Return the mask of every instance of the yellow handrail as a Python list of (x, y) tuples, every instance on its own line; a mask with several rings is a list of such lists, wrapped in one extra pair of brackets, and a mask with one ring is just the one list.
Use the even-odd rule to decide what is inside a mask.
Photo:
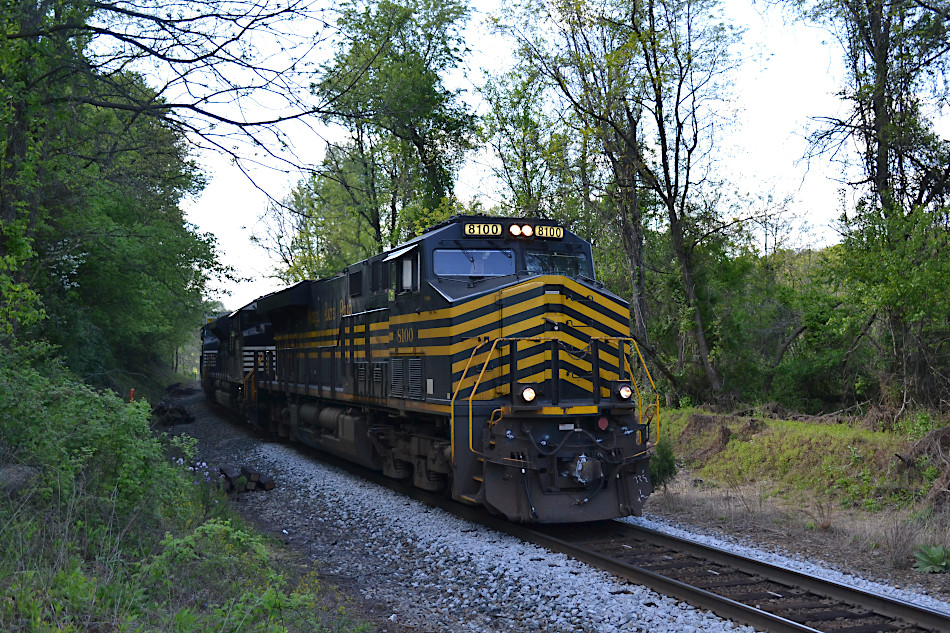
[(659, 437), (659, 411), (660, 407), (659, 402), (659, 395), (654, 382), (643, 357), (635, 340), (633, 342), (642, 366), (649, 381), (656, 397), (656, 433), (655, 438), (658, 443)]
[(248, 392), (247, 386), (250, 379), (255, 373), (257, 368), (255, 366), (247, 375), (243, 380), (242, 389), (245, 394), (245, 401), (249, 400), (247, 396)]
[[(656, 396), (655, 408), (656, 422), (656, 438), (659, 439), (659, 395), (649, 370), (635, 340), (630, 337), (591, 337), (589, 346), (595, 341), (614, 342), (618, 343), (618, 363), (622, 362), (628, 371), (637, 396), (638, 423), (642, 424), (644, 411), (642, 395), (638, 385), (633, 379), (633, 370), (626, 353), (620, 353), (620, 342), (630, 342), (636, 351), (642, 367)], [(469, 449), (472, 453), (479, 454), (474, 448), (473, 411), (473, 401), (488, 366), (499, 344), (505, 342), (516, 345), (523, 340), (538, 343), (549, 341), (560, 341), (560, 339), (551, 337), (501, 337), (494, 340), (468, 397), (468, 439)], [(470, 369), (479, 351), (487, 345), (489, 339), (479, 341), (473, 349), (455, 389), (450, 403), (451, 451), (451, 459), (454, 464), (455, 457), (455, 402)], [(517, 367), (509, 367), (509, 372), (517, 371)], [(551, 376), (553, 380), (560, 379), (556, 376)], [(599, 383), (598, 379), (593, 383)]]
[(450, 405), (450, 434), (451, 456), (451, 461), (454, 465), (455, 457), (455, 428), (454, 424), (455, 412), (455, 401), (467, 374), (468, 370), (478, 351), (486, 342), (479, 342), (473, 349), (469, 359), (464, 369), (461, 377), (453, 394)]

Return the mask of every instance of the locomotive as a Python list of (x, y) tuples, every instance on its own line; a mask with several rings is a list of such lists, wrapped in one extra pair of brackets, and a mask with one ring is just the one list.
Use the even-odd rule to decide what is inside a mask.
[(200, 378), (207, 398), (271, 432), (469, 504), (479, 505), (515, 521), (548, 523), (596, 521), (639, 513), (652, 490), (647, 465), (658, 429), (659, 397), (637, 344), (630, 336), (628, 304), (594, 279), (591, 245), (556, 222), (480, 216), (455, 216), (394, 249), (349, 266), (335, 277), (303, 282), (263, 297), (204, 326)]

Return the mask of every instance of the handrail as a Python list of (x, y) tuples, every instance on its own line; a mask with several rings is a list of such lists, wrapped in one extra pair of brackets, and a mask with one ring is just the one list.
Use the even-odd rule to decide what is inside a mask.
[(486, 342), (479, 341), (477, 345), (473, 348), (472, 353), (465, 367), (454, 392), (450, 404), (450, 439), (451, 463), (455, 463), (455, 427), (454, 423), (455, 413), (455, 401), (467, 374), (469, 368), (477, 352)]
[[(244, 377), (242, 385), (242, 390), (245, 395), (245, 401), (247, 401), (247, 386), (250, 379), (255, 373), (257, 369), (255, 361), (255, 367)], [(256, 389), (255, 391), (255, 397), (256, 395)]]
[[(637, 393), (638, 424), (643, 424), (644, 407), (641, 391), (633, 377), (633, 372), (629, 357), (625, 352), (620, 351), (621, 343), (630, 342), (636, 351), (642, 367), (655, 394), (656, 438), (659, 439), (659, 394), (636, 340), (631, 337), (592, 337), (587, 345), (593, 349), (594, 341), (601, 341), (607, 343), (616, 342), (618, 347), (618, 368), (622, 374), (624, 366), (629, 372), (630, 381)], [(500, 343), (517, 344), (522, 341), (529, 341), (539, 343), (550, 341), (563, 342), (557, 337), (500, 337), (491, 341), (491, 346), (468, 396), (468, 443), (470, 452), (481, 455), (474, 447), (474, 432), (473, 407), (475, 395), (487, 369)], [(455, 403), (477, 355), (490, 342), (487, 338), (483, 341), (479, 341), (472, 351), (454, 391), (450, 402), (451, 460), (454, 464), (455, 456)], [(592, 377), (592, 389), (600, 389), (600, 374)], [(514, 354), (512, 360), (514, 367), (509, 367), (509, 375), (517, 371), (517, 354)], [(560, 376), (552, 376), (552, 380), (559, 380)]]
[(643, 357), (638, 345), (635, 340), (633, 342), (642, 366), (649, 381), (656, 397), (655, 406), (656, 404), (656, 432), (655, 436), (657, 443), (659, 440), (659, 431), (660, 427), (659, 422), (659, 412), (660, 408), (659, 399), (659, 395), (654, 382)]
[[(513, 341), (528, 340), (538, 342), (545, 340), (557, 340), (549, 338), (527, 337), (502, 337), (494, 340), (492, 346), (469, 396), (469, 447), (471, 452), (478, 454), (473, 448), (473, 399), (489, 362), (498, 343), (502, 341)], [(450, 403), (451, 456), (451, 460), (454, 464), (455, 452), (455, 402), (474, 359), (480, 349), (488, 343), (488, 338), (485, 341), (481, 341), (474, 347), (461, 376), (457, 384)]]

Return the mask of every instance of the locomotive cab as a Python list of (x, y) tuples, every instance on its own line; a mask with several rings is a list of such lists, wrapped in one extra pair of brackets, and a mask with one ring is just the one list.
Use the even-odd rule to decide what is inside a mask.
[[(459, 218), (434, 228), (391, 255), (395, 292), (391, 306), (390, 361), (397, 385), (404, 381), (413, 388), (402, 392), (409, 399), (449, 407), (448, 434), (453, 496), (522, 521), (582, 521), (637, 513), (651, 490), (647, 470), (651, 421), (655, 419), (657, 399), (645, 400), (634, 374), (653, 386), (629, 333), (627, 304), (595, 282), (590, 244), (554, 224), (495, 218)], [(400, 476), (399, 466), (393, 464), (390, 475)], [(406, 454), (402, 465), (414, 463)]]

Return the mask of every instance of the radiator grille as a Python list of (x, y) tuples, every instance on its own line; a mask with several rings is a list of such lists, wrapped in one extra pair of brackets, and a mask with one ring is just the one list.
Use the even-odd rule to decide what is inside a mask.
[(404, 360), (400, 358), (393, 358), (390, 362), (391, 366), (392, 382), (392, 389), (391, 394), (393, 397), (404, 398), (405, 394), (404, 369)]
[(409, 398), (423, 400), (423, 393), (422, 358), (410, 358), (408, 361), (408, 376)]

